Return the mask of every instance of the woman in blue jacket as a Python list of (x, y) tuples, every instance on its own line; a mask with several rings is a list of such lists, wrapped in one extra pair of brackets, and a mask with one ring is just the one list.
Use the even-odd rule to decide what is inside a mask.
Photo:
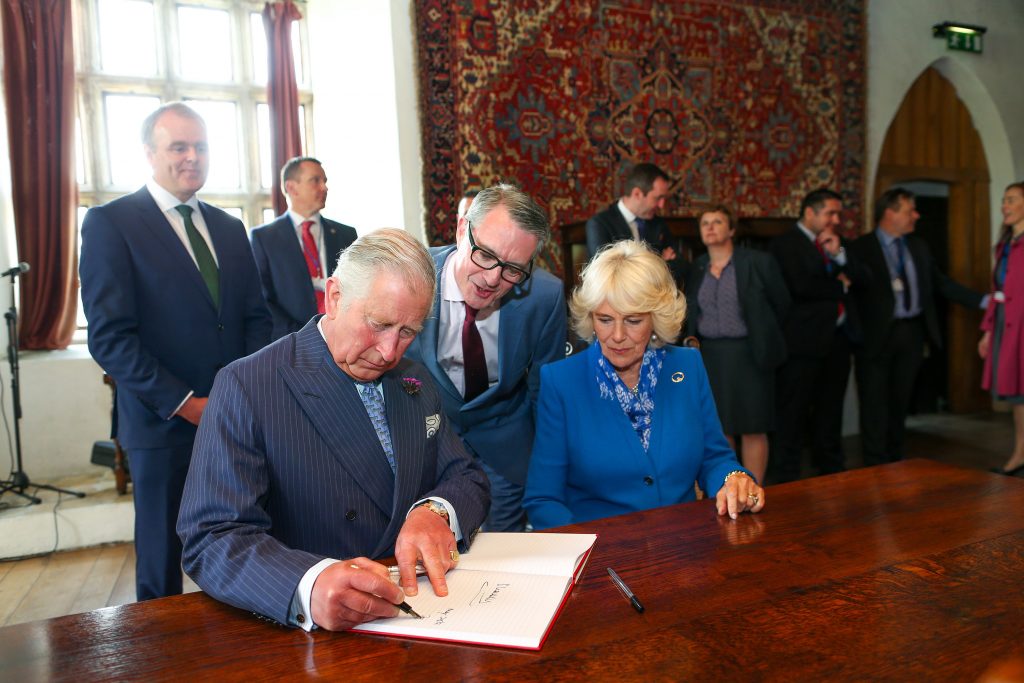
[(694, 483), (716, 500), (718, 513), (733, 516), (747, 510), (758, 513), (765, 505), (764, 491), (747, 471), (740, 467), (722, 432), (704, 367), (698, 350), (666, 346), (678, 336), (687, 307), (664, 262), (642, 244), (628, 240), (610, 245), (588, 264), (570, 305), (574, 328), (581, 338), (596, 340), (585, 352), (542, 368), (535, 437), (524, 502), (532, 526), (541, 529), (694, 500)]

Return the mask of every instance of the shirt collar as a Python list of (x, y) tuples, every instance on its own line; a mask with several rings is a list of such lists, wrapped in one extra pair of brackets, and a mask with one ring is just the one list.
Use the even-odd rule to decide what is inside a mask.
[(156, 179), (150, 178), (146, 184), (147, 189), (162, 212), (167, 212), (182, 204), (190, 206), (194, 212), (199, 212), (199, 204), (196, 195), (194, 194), (183, 202), (157, 183)]
[(315, 227), (320, 224), (320, 217), (318, 211), (307, 217), (305, 217), (288, 208), (287, 213), (293, 224), (296, 229), (301, 228), (302, 223), (308, 220), (313, 221)]
[(807, 238), (813, 242), (817, 243), (817, 236), (799, 221), (798, 221), (796, 225), (803, 233)]
[(451, 252), (446, 258), (442, 267), (441, 288), (441, 298), (446, 301), (457, 302), (464, 302), (465, 298), (458, 286), (454, 272), (454, 258), (458, 252), (457, 248)]
[(876, 226), (875, 232), (883, 246), (887, 247), (891, 247), (899, 238), (890, 234), (886, 231)]
[(626, 222), (632, 224), (636, 219), (636, 215), (628, 209), (621, 198), (620, 199), (617, 205), (620, 212), (626, 220)]

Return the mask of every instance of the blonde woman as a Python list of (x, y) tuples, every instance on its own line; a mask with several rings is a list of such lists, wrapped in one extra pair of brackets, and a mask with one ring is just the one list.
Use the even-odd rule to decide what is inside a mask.
[(541, 529), (694, 500), (694, 483), (716, 500), (717, 512), (735, 517), (743, 511), (759, 512), (765, 504), (763, 488), (738, 463), (723, 434), (699, 350), (666, 346), (678, 337), (687, 307), (663, 260), (638, 242), (625, 240), (603, 249), (586, 267), (570, 305), (574, 329), (580, 337), (594, 342), (586, 351), (542, 368), (536, 432), (523, 505), (534, 528)]

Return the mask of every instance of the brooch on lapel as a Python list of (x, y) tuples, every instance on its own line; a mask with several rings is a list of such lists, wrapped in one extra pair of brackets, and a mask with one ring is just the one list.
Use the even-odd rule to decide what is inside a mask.
[(684, 381), (685, 376), (683, 372), (674, 372), (671, 377), (672, 382), (677, 383)]
[(440, 424), (440, 414), (435, 414), (425, 417), (426, 437), (429, 439), (433, 437), (437, 432)]
[(421, 381), (412, 377), (403, 377), (401, 380), (403, 390), (410, 395), (415, 395), (419, 393), (422, 385)]

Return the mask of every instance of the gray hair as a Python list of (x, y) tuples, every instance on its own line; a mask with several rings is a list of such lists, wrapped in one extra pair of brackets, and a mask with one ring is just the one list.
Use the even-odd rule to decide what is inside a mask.
[(584, 340), (594, 339), (593, 311), (605, 302), (621, 314), (650, 313), (656, 338), (650, 344), (655, 347), (674, 342), (679, 335), (686, 312), (686, 299), (679, 291), (664, 260), (641, 243), (634, 240), (622, 240), (601, 249), (582, 271), (581, 283), (574, 291), (570, 301), (570, 309), (574, 331)]
[(201, 116), (193, 109), (183, 102), (177, 101), (162, 105), (146, 117), (142, 125), (141, 132), (142, 143), (149, 149), (153, 149), (153, 133), (158, 120), (166, 113), (172, 111), (177, 114), (197, 121), (205, 127), (205, 122)]
[(436, 278), (434, 262), (426, 248), (403, 230), (391, 228), (383, 228), (359, 237), (341, 253), (332, 277), (336, 279), (341, 289), (341, 303), (343, 310), (347, 310), (353, 300), (365, 298), (376, 277), (384, 271), (401, 275), (412, 291), (428, 293), (430, 302), (434, 297)]
[(547, 215), (535, 201), (524, 192), (513, 185), (501, 183), (480, 191), (475, 198), (465, 217), (472, 225), (479, 225), (490, 211), (500, 205), (505, 207), (516, 226), (537, 239), (538, 243), (536, 252), (539, 253), (550, 237), (550, 225)]

